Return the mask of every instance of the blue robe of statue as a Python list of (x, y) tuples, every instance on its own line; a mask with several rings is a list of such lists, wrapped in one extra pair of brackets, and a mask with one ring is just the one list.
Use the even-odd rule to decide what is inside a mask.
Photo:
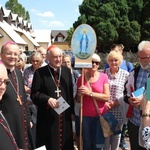
[(80, 53), (87, 53), (88, 43), (89, 39), (88, 41), (88, 37), (87, 34), (82, 34), (82, 36), (80, 42)]

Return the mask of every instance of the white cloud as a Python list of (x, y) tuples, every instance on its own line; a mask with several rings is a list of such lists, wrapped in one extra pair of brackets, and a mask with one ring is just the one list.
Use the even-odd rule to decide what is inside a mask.
[(48, 24), (48, 26), (52, 27), (56, 26), (57, 27), (64, 27), (65, 26), (64, 23), (63, 23), (59, 21), (50, 21)]
[(33, 9), (31, 10), (35, 15), (43, 17), (54, 17), (54, 14), (50, 11), (44, 12), (42, 13), (37, 10)]
[(59, 21), (54, 20), (54, 21), (40, 20), (41, 24), (45, 26), (52, 27), (64, 27), (65, 26), (64, 23), (63, 23)]

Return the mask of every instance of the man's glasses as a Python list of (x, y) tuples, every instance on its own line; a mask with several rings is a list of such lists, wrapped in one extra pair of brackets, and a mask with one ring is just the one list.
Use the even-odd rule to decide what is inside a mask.
[(100, 62), (92, 61), (92, 64), (96, 63), (94, 64), (98, 65), (100, 64)]
[(138, 56), (139, 59), (144, 60), (149, 60), (150, 59), (149, 55), (148, 57), (142, 57)]
[(10, 56), (15, 55), (13, 56), (17, 57), (20, 55), (18, 53), (8, 52), (1, 52), (4, 54), (8, 56)]
[(2, 82), (0, 79), (0, 87), (3, 83), (7, 86), (10, 81), (8, 80), (10, 79), (4, 79)]

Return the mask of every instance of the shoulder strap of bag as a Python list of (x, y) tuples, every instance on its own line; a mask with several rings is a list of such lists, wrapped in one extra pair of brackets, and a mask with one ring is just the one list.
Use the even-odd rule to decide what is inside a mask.
[[(99, 116), (101, 115), (100, 110), (99, 111), (97, 101), (93, 98), (92, 98), (94, 102), (95, 106)], [(88, 87), (91, 91), (92, 93), (92, 89), (87, 78), (87, 75), (85, 73), (85, 78), (87, 82)]]

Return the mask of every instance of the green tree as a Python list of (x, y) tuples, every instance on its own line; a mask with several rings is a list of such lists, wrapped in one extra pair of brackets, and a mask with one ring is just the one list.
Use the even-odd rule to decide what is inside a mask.
[(7, 9), (11, 10), (12, 13), (17, 14), (18, 14), (19, 17), (23, 17), (24, 20), (26, 20), (30, 21), (30, 16), (28, 11), (26, 11), (24, 7), (19, 3), (18, 4), (18, 0), (10, 0), (6, 2), (5, 7)]
[[(141, 39), (148, 39), (150, 32), (149, 33), (150, 27), (150, 23), (149, 10), (150, 6), (146, 3), (150, 3), (148, 0), (120, 0), (122, 1), (114, 0), (84, 0), (80, 6), (79, 7), (79, 11), (81, 15), (79, 16), (77, 21), (74, 22), (73, 27), (75, 29), (80, 25), (84, 23), (89, 24), (95, 30), (97, 37), (97, 45), (98, 51), (105, 52), (107, 51), (112, 44), (113, 43), (120, 43), (124, 44), (126, 48), (125, 50), (129, 50), (133, 47), (138, 46), (137, 45)], [(147, 8), (143, 9), (143, 4)], [(147, 16), (143, 17), (147, 12)]]
[(150, 1), (144, 1), (144, 5), (142, 11), (141, 27), (141, 40), (150, 40), (150, 12), (149, 14), (150, 6)]
[[(116, 40), (118, 36), (115, 30), (114, 25), (110, 21), (115, 22), (114, 20), (114, 16), (115, 16), (114, 12), (109, 4), (101, 4), (99, 1), (95, 0), (91, 1), (87, 0), (84, 0), (82, 4), (81, 6), (80, 4), (79, 10), (81, 14), (82, 15), (78, 18), (78, 22), (77, 20), (73, 25), (75, 29), (78, 25), (85, 23), (90, 25), (94, 29), (97, 36), (97, 45), (99, 52), (101, 48), (101, 52), (102, 51), (107, 47), (111, 41), (110, 39), (114, 39)], [(117, 23), (114, 24), (117, 25)], [(99, 29), (102, 28), (102, 30)], [(106, 44), (107, 42), (107, 45)]]
[(68, 34), (66, 41), (68, 42), (69, 46), (71, 46), (71, 42), (72, 36), (74, 32), (74, 28), (73, 27), (69, 29), (71, 30), (67, 30), (67, 36)]
[(139, 24), (141, 21), (141, 13), (143, 6), (143, 0), (134, 0), (130, 1), (132, 0), (127, 0), (128, 5), (129, 9), (129, 11), (128, 16), (130, 21), (136, 20), (136, 22), (137, 20)]
[(30, 20), (30, 15), (28, 11), (26, 11), (24, 17), (25, 20)]

